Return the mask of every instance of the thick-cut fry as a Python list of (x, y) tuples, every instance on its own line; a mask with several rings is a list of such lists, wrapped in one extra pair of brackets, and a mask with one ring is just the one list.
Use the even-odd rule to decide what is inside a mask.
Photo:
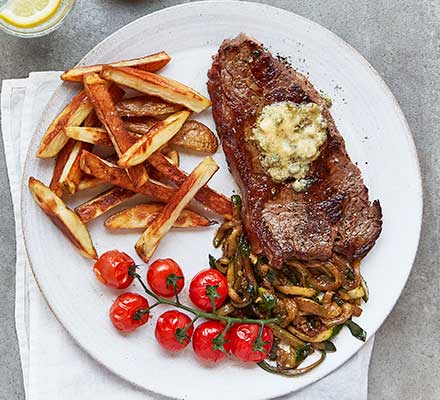
[[(160, 203), (149, 203), (145, 204), (141, 204), (121, 211), (109, 217), (105, 222), (105, 226), (110, 229), (132, 229), (147, 228), (151, 222), (155, 219), (162, 210), (164, 205)], [(211, 225), (216, 222), (211, 221), (197, 213), (190, 210), (184, 209), (173, 225), (173, 227), (182, 228), (206, 227)]]
[[(72, 146), (69, 147), (70, 141), (60, 152), (57, 158), (57, 164), (54, 171), (54, 176), (57, 172), (58, 158), (62, 152), (63, 153), (66, 147), (69, 146), (68, 158), (64, 160), (62, 171), (58, 178), (58, 183), (61, 188), (71, 194), (73, 194), (78, 190), (78, 186), (81, 181), (84, 174), (80, 167), (80, 157), (82, 150), (90, 151), (93, 147), (90, 143), (77, 142)], [(79, 129), (93, 129), (88, 127), (92, 126), (100, 122), (93, 109), (83, 123), (84, 127)], [(115, 86), (110, 88), (111, 97), (118, 98), (124, 94), (124, 92)], [(63, 129), (77, 129), (80, 127), (67, 127)]]
[(168, 202), (175, 192), (175, 189), (150, 179), (143, 185), (139, 187), (135, 187), (128, 176), (125, 170), (109, 162), (102, 159), (96, 155), (84, 150), (81, 156), (81, 169), (88, 174), (95, 176), (97, 178), (137, 193), (143, 194), (153, 199), (164, 202)]
[(155, 124), (161, 120), (150, 117), (134, 117), (132, 118), (128, 118), (123, 120), (123, 124), (126, 129), (132, 132), (137, 133), (142, 135), (146, 135)]
[[(87, 127), (99, 127), (102, 125), (101, 124), (94, 110), (93, 109), (84, 121), (82, 126)], [(116, 86), (113, 87), (115, 88), (110, 88), (110, 91), (115, 90), (115, 89), (118, 90), (120, 89)]]
[[(230, 200), (225, 196), (216, 192), (207, 186), (201, 188), (196, 195), (196, 200), (203, 204), (206, 207), (227, 219), (231, 218), (232, 214), (232, 205)], [(165, 156), (159, 152), (155, 152), (149, 159), (149, 162), (162, 176), (167, 178), (175, 184), (179, 186), (183, 184), (186, 178), (186, 174), (177, 167), (167, 160)]]
[(57, 157), (55, 166), (50, 184), (50, 189), (56, 193), (60, 198), (66, 192), (70, 194), (74, 194), (81, 179), (83, 174), (79, 164), (80, 155), (82, 150), (91, 150), (92, 146), (86, 143), (70, 140), (61, 150)]
[[(77, 187), (81, 180), (84, 174), (79, 165), (80, 155), (82, 150), (91, 150), (92, 148), (91, 144), (77, 142), (70, 140), (61, 150), (57, 156), (57, 158), (50, 187), (57, 195), (61, 197), (65, 191), (73, 194), (78, 190)], [(96, 113), (92, 110), (84, 121), (83, 123), (84, 127), (65, 127), (64, 132), (66, 135), (66, 130), (71, 129), (94, 129), (86, 127), (99, 123)], [(119, 89), (116, 86), (111, 89), (111, 95), (117, 98), (123, 95), (123, 91)]]
[(75, 208), (75, 212), (80, 218), (82, 222), (87, 223), (126, 201), (134, 197), (136, 193), (126, 189), (118, 187), (114, 187)]
[(173, 80), (151, 72), (143, 71), (128, 67), (118, 68), (110, 66), (105, 66), (102, 70), (102, 75), (105, 79), (137, 90), (143, 93), (159, 97), (166, 101), (173, 103), (180, 104), (195, 112), (200, 112), (208, 108), (211, 104), (210, 100), (200, 94), (187, 86)]
[[(113, 144), (105, 128), (87, 127), (65, 127), (65, 134), (70, 138), (75, 138), (76, 140), (96, 145), (106, 146), (113, 147)], [(135, 142), (136, 141), (142, 138), (142, 135), (134, 132), (128, 132)]]
[[(119, 157), (131, 147), (136, 142), (133, 136), (129, 134), (127, 130), (123, 126), (122, 120), (116, 112), (114, 103), (106, 86), (106, 82), (100, 78), (97, 74), (93, 73), (84, 75), (84, 86), (87, 94), (99, 119), (105, 127), (116, 151)], [(136, 186), (140, 186), (149, 180), (145, 167), (140, 165), (127, 171), (131, 179)]]
[(180, 130), (172, 139), (169, 144), (171, 144), (187, 150), (205, 153), (216, 153), (218, 146), (218, 140), (212, 131), (205, 125), (198, 121), (190, 120), (185, 122), (185, 123)]
[(145, 231), (136, 244), (135, 249), (144, 262), (148, 262), (158, 245), (163, 236), (168, 232), (176, 221), (183, 210), (192, 199), (200, 188), (204, 186), (218, 169), (218, 166), (212, 158), (208, 156), (195, 168), (158, 215)]
[(126, 168), (132, 167), (140, 164), (147, 160), (149, 156), (165, 144), (179, 131), (183, 124), (190, 115), (190, 111), (180, 111), (159, 122), (152, 127), (148, 134), (144, 136), (126, 151), (120, 158), (118, 163), (121, 167)]
[(112, 146), (112, 143), (107, 133), (106, 129), (93, 127), (67, 127), (63, 130), (67, 136), (78, 141), (99, 145), (108, 146)]
[(99, 179), (91, 175), (89, 175), (85, 174), (82, 178), (78, 184), (77, 189), (77, 191), (80, 191), (98, 187), (98, 186), (107, 184), (107, 182)]
[[(165, 52), (163, 51), (158, 53), (139, 58), (111, 63), (109, 65), (120, 67), (134, 67), (148, 71), (153, 72), (157, 71), (164, 67), (172, 58)], [(64, 72), (61, 76), (61, 80), (68, 81), (82, 82), (83, 76), (88, 73), (100, 73), (104, 64), (99, 64), (97, 65), (77, 67)]]
[(63, 128), (66, 126), (79, 126), (89, 114), (92, 110), (92, 106), (88, 99), (85, 91), (80, 91), (55, 119), (51, 123), (43, 137), (37, 153), (37, 157), (42, 158), (50, 158), (56, 156), (63, 147), (65, 146), (69, 139), (64, 133)]
[(85, 225), (75, 213), (67, 207), (63, 201), (52, 191), (40, 181), (30, 176), (29, 181), (29, 188), (36, 202), (40, 207), (78, 250), (82, 255), (88, 258), (94, 259), (98, 258), (89, 233)]
[(167, 116), (168, 115), (184, 109), (184, 106), (167, 102), (155, 96), (144, 95), (121, 100), (117, 105), (116, 103), (116, 109), (120, 116), (125, 117), (140, 117), (144, 116), (155, 117)]
[(59, 181), (60, 185), (63, 187), (64, 191), (70, 193), (71, 195), (75, 193), (78, 185), (83, 175), (83, 172), (80, 168), (80, 158), (82, 150), (86, 150), (88, 151), (92, 149), (92, 147), (90, 144), (76, 141), (68, 158), (61, 174)]
[(161, 150), (162, 154), (164, 154), (168, 161), (169, 161), (174, 165), (178, 167), (179, 167), (180, 162), (180, 158), (179, 153), (175, 150), (168, 147), (165, 148)]
[(52, 174), (52, 178), (49, 187), (57, 196), (62, 197), (63, 193), (63, 188), (60, 182), (60, 178), (65, 166), (68, 159), (72, 151), (75, 144), (75, 140), (69, 140), (67, 144), (60, 151), (57, 156), (54, 169)]
[[(43, 137), (37, 153), (37, 157), (42, 158), (48, 158), (55, 157), (64, 146), (69, 139), (64, 132), (64, 127), (69, 126), (80, 126), (82, 122), (86, 120), (88, 116), (92, 113), (93, 107), (84, 90), (77, 94), (57, 117), (53, 120)], [(124, 91), (120, 88), (114, 85), (112, 85), (109, 90), (111, 98), (116, 102), (122, 98)], [(110, 83), (106, 83), (106, 87), (110, 87)]]
[[(212, 131), (205, 125), (199, 121), (191, 120), (187, 120), (177, 134), (170, 140), (170, 144), (185, 150), (204, 153), (216, 153), (218, 146), (218, 140)], [(137, 117), (124, 120), (124, 126), (127, 130), (144, 135), (148, 134), (149, 130), (160, 120), (150, 117)]]

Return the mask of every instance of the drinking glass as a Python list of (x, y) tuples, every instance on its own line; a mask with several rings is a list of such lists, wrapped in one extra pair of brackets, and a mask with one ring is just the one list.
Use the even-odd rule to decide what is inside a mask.
[[(62, 0), (60, 6), (51, 18), (36, 26), (29, 28), (21, 28), (11, 25), (1, 18), (0, 19), (0, 29), (9, 34), (20, 37), (27, 38), (37, 37), (45, 35), (57, 29), (62, 23), (66, 17), (73, 8), (77, 0)], [(0, 10), (10, 1), (8, 0), (0, 0)]]
[(9, 0), (0, 0), (0, 13), (2, 10), (7, 4)]

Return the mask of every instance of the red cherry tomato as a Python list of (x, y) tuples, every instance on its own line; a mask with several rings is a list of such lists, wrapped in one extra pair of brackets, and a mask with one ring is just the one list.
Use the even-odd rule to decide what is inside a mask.
[(160, 345), (165, 349), (172, 352), (176, 352), (185, 348), (189, 343), (194, 329), (192, 325), (190, 327), (186, 332), (187, 337), (181, 336), (180, 340), (178, 339), (179, 333), (182, 335), (182, 330), (191, 323), (191, 318), (187, 315), (176, 310), (171, 310), (164, 313), (158, 318), (155, 331), (155, 336)]
[[(223, 340), (220, 338), (220, 334), (224, 331), (225, 327), (224, 323), (215, 320), (211, 320), (201, 324), (195, 329), (192, 340), (192, 343), (194, 351), (199, 358), (205, 361), (211, 361), (216, 362), (225, 358), (230, 350), (230, 334), (228, 330), (225, 334)], [(222, 344), (225, 352), (219, 349)]]
[(115, 250), (111, 250), (102, 254), (95, 263), (93, 269), (98, 280), (108, 287), (119, 289), (125, 289), (133, 282), (133, 278), (129, 274), (129, 268), (135, 264), (134, 260), (129, 256), (126, 253)]
[(264, 351), (254, 351), (254, 344), (258, 337), (260, 329), (260, 325), (243, 323), (244, 324), (237, 324), (232, 327), (230, 331), (231, 343), (231, 353), (243, 362), (260, 362), (264, 360), (271, 349), (273, 344), (273, 333), (266, 325), (263, 330), (261, 340), (264, 342), (263, 347)]
[(147, 299), (140, 295), (135, 293), (123, 293), (115, 300), (110, 309), (110, 317), (115, 328), (123, 332), (131, 332), (148, 321), (149, 317), (149, 314), (142, 311), (148, 309), (149, 305)]
[(177, 292), (179, 294), (184, 286), (184, 278), (182, 270), (174, 260), (167, 258), (169, 259), (159, 259), (152, 263), (147, 272), (147, 281), (153, 292), (163, 297), (172, 297), (175, 293), (173, 283), (175, 281)]
[(214, 292), (215, 296), (214, 301), (216, 309), (221, 306), (227, 297), (228, 293), (228, 284), (225, 276), (215, 269), (205, 269), (195, 275), (191, 282), (189, 292), (189, 297), (194, 304), (202, 310), (211, 312), (213, 309), (210, 297), (208, 295), (209, 290)]

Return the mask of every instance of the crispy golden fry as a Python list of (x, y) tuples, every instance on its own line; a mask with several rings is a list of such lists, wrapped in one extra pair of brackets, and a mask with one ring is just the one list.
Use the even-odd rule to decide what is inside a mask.
[(126, 151), (120, 158), (118, 164), (124, 168), (132, 167), (140, 164), (147, 160), (149, 156), (165, 144), (179, 131), (183, 124), (190, 115), (190, 111), (180, 111), (159, 122), (152, 127), (151, 130)]
[(175, 189), (172, 188), (151, 179), (143, 185), (139, 187), (135, 187), (128, 176), (125, 170), (87, 151), (83, 151), (81, 157), (80, 165), (82, 170), (86, 173), (94, 176), (99, 179), (120, 187), (130, 190), (134, 192), (143, 194), (153, 199), (164, 202), (168, 202), (175, 192)]
[(125, 117), (140, 117), (144, 116), (153, 117), (159, 117), (168, 115), (184, 109), (184, 106), (167, 102), (158, 97), (146, 95), (120, 100), (122, 101), (116, 104), (116, 109), (120, 116)]
[[(87, 94), (99, 119), (106, 129), (118, 156), (121, 157), (136, 141), (123, 126), (122, 121), (116, 111), (114, 103), (106, 86), (106, 82), (95, 73), (84, 75), (84, 86)], [(143, 165), (140, 165), (127, 171), (135, 186), (140, 186), (148, 181), (147, 171)]]
[[(80, 167), (80, 158), (82, 150), (91, 151), (93, 147), (92, 144), (84, 143), (79, 146), (79, 150), (71, 169), (67, 176), (68, 178), (67, 183), (71, 183), (67, 187), (65, 183), (64, 186), (69, 190), (70, 194), (74, 194), (78, 189), (78, 185), (82, 180), (84, 173)], [(102, 126), (94, 110), (92, 110), (82, 124), (84, 128), (91, 128), (97, 126)], [(109, 87), (109, 92), (112, 99), (116, 101), (120, 98), (125, 94), (123, 90), (118, 87), (114, 85)], [(69, 128), (75, 128), (74, 126)], [(68, 129), (69, 127), (64, 128)]]
[[(216, 192), (207, 186), (201, 188), (196, 195), (195, 198), (206, 207), (227, 219), (231, 218), (232, 214), (232, 205), (230, 200), (225, 196)], [(179, 186), (183, 184), (186, 178), (186, 174), (177, 167), (167, 160), (165, 156), (159, 152), (156, 152), (150, 156), (149, 161), (152, 167), (158, 171), (160, 175), (167, 178), (175, 184)]]
[[(165, 52), (163, 51), (158, 53), (139, 58), (112, 63), (108, 65), (119, 67), (134, 67), (148, 71), (153, 72), (157, 71), (164, 67), (172, 58)], [(82, 82), (84, 75), (88, 73), (100, 73), (104, 64), (99, 64), (97, 65), (76, 67), (65, 72), (61, 75), (61, 79), (65, 81), (69, 81)]]
[[(73, 194), (78, 190), (78, 186), (84, 174), (80, 167), (79, 163), (80, 155), (82, 150), (92, 150), (92, 145), (85, 143), (77, 143), (73, 140), (70, 140), (61, 150), (57, 156), (57, 158), (50, 187), (60, 198), (66, 190), (69, 194)], [(100, 122), (99, 121), (93, 109), (83, 123), (84, 127)], [(112, 96), (122, 96), (123, 92), (115, 87), (112, 92)], [(70, 127), (65, 127), (64, 131), (67, 129), (86, 129), (88, 128)]]
[(127, 118), (123, 120), (123, 124), (126, 129), (132, 132), (144, 135), (148, 134), (149, 130), (160, 120), (155, 118), (149, 117), (135, 117), (131, 118)]
[(85, 225), (75, 213), (67, 207), (63, 201), (52, 191), (40, 181), (30, 176), (29, 181), (29, 188), (36, 202), (40, 207), (78, 250), (82, 255), (88, 258), (94, 259), (98, 258), (89, 233)]
[(107, 184), (108, 183), (95, 177), (94, 176), (85, 174), (82, 178), (78, 184), (77, 189), (77, 191), (80, 191), (97, 187), (101, 185)]
[[(72, 99), (72, 100), (52, 122), (43, 137), (39, 149), (37, 153), (37, 157), (42, 158), (48, 158), (55, 157), (67, 142), (69, 138), (64, 133), (64, 127), (69, 126), (80, 126), (83, 121), (87, 120), (87, 117), (93, 112), (93, 107), (86, 95), (85, 91), (82, 91)], [(114, 85), (112, 85), (109, 90), (111, 96), (114, 101), (119, 101), (124, 94), (124, 91), (120, 88)], [(106, 87), (110, 87), (110, 83), (106, 83)]]
[[(94, 110), (92, 110), (83, 123), (82, 126), (87, 127), (99, 127), (102, 125), (99, 120)], [(110, 91), (115, 90), (115, 89), (118, 90), (120, 89), (116, 86), (114, 86), (114, 89), (110, 88)], [(121, 90), (121, 95), (123, 95), (122, 91)]]
[[(87, 127), (65, 127), (65, 134), (70, 138), (75, 138), (76, 140), (97, 145), (113, 147), (113, 144), (105, 128)], [(128, 132), (129, 136), (131, 136), (135, 142), (136, 141), (142, 138), (142, 135), (134, 132)]]
[(154, 73), (143, 71), (128, 67), (118, 68), (110, 66), (105, 66), (102, 70), (102, 75), (105, 79), (134, 89), (146, 94), (159, 97), (164, 100), (173, 103), (180, 104), (195, 112), (200, 112), (208, 108), (211, 104), (210, 100), (200, 94), (187, 86), (173, 80)]
[(161, 151), (170, 162), (177, 167), (179, 167), (180, 161), (180, 157), (179, 153), (175, 150), (168, 147), (165, 148), (161, 150)]
[(63, 197), (63, 188), (60, 182), (60, 178), (63, 171), (66, 163), (70, 155), (75, 144), (75, 140), (69, 140), (67, 144), (60, 151), (57, 156), (55, 166), (52, 174), (52, 178), (49, 186), (52, 191), (59, 197)]
[(55, 119), (51, 123), (43, 137), (37, 153), (37, 157), (42, 158), (50, 158), (56, 156), (63, 147), (65, 146), (69, 139), (64, 133), (63, 127), (68, 126), (79, 126), (89, 114), (92, 110), (92, 106), (88, 99), (85, 91), (80, 91)]
[(113, 187), (101, 194), (75, 208), (75, 212), (85, 224), (126, 201), (134, 197), (136, 193), (126, 189), (118, 187)]
[(192, 199), (200, 188), (204, 186), (218, 169), (218, 166), (212, 158), (208, 156), (195, 168), (155, 219), (150, 224), (136, 244), (135, 249), (144, 262), (148, 262), (158, 245), (163, 236), (169, 231), (176, 221), (183, 210)]
[(174, 136), (170, 142), (170, 144), (174, 145), (186, 150), (205, 153), (216, 153), (218, 146), (218, 140), (212, 131), (204, 124), (198, 121), (190, 120), (191, 121), (186, 121), (178, 133)]
[(74, 139), (78, 141), (99, 145), (108, 146), (112, 146), (112, 143), (107, 133), (106, 129), (102, 128), (90, 127), (65, 127), (64, 131), (67, 137)]
[[(60, 175), (58, 181), (63, 190), (73, 195), (78, 190), (78, 186), (82, 180), (84, 173), (80, 167), (80, 157), (82, 150), (90, 151), (94, 147), (90, 144), (81, 142), (77, 142), (69, 151), (69, 157), (64, 162), (64, 166)], [(99, 121), (94, 110), (93, 109), (83, 123), (84, 127), (79, 129), (93, 129), (89, 127), (99, 123)], [(123, 91), (116, 87), (110, 88), (111, 96), (117, 98), (124, 95)], [(80, 127), (67, 127), (63, 129), (77, 129)], [(56, 165), (54, 175), (58, 167)], [(63, 153), (64, 147), (59, 154)], [(70, 141), (65, 147), (69, 146)], [(57, 162), (58, 164), (58, 157)]]
[[(145, 204), (141, 204), (121, 211), (109, 217), (105, 222), (105, 226), (110, 229), (130, 229), (147, 228), (163, 209), (164, 205), (160, 203), (149, 203)], [(211, 225), (215, 222), (209, 220), (197, 213), (186, 209), (184, 209), (173, 225), (173, 227), (182, 228), (206, 227)]]
[(65, 165), (60, 177), (59, 182), (65, 191), (72, 195), (76, 193), (78, 185), (83, 175), (83, 172), (80, 168), (80, 158), (82, 150), (86, 150), (88, 151), (92, 149), (92, 145), (85, 143), (76, 141), (68, 158)]
[(57, 157), (50, 185), (51, 190), (60, 197), (66, 192), (72, 194), (76, 193), (77, 186), (81, 179), (83, 174), (79, 166), (79, 160), (82, 149), (91, 150), (91, 145), (73, 140), (70, 140), (61, 150)]
[[(205, 125), (199, 121), (191, 120), (187, 120), (177, 134), (170, 140), (170, 144), (185, 150), (204, 153), (216, 153), (218, 146), (218, 140), (212, 131)], [(161, 120), (149, 117), (135, 117), (135, 118), (124, 119), (124, 127), (130, 131), (145, 135), (147, 134), (154, 125)]]

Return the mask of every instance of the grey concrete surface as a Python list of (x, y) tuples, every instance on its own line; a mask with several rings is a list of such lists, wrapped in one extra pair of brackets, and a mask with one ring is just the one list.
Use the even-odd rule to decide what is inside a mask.
[[(440, 399), (440, 320), (439, 315), (440, 259), (439, 244), (440, 212), (438, 207), (440, 184), (440, 140), (438, 135), (440, 123), (440, 2), (436, 0), (375, 0), (365, 1), (343, 0), (279, 0), (265, 2), (297, 13), (313, 20), (328, 28), (348, 42), (369, 60), (389, 85), (397, 98), (408, 120), (416, 141), (424, 182), (424, 221), (420, 245), (414, 269), (397, 305), (377, 335), (370, 371), (369, 400), (395, 399), (406, 400), (424, 399), (431, 400)], [(111, 33), (131, 21), (150, 12), (182, 2), (169, 0), (79, 0), (75, 9), (60, 29), (46, 37), (30, 40), (14, 38), (0, 33), (0, 79), (25, 77), (32, 71), (64, 69), (73, 65), (91, 48)], [(24, 399), (21, 370), (14, 324), (14, 275), (15, 249), (14, 224), (3, 150), (0, 148), (0, 253), (2, 257), (0, 270), (0, 399)], [(405, 226), (402, 220), (402, 229), (412, 229)]]

